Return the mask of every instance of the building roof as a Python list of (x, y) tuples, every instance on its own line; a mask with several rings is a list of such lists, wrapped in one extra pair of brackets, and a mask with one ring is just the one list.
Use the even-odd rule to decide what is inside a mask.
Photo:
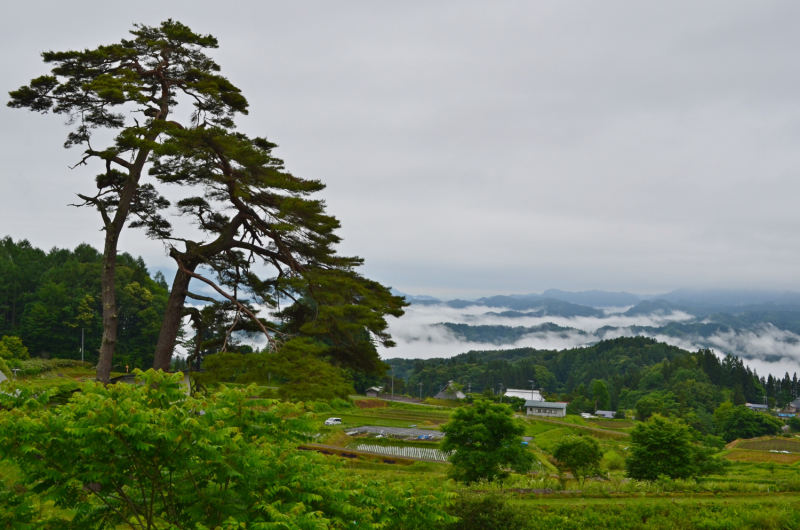
[(515, 397), (528, 400), (535, 400), (544, 401), (539, 390), (512, 389), (508, 388), (504, 393), (505, 396), (510, 397)]
[(612, 415), (612, 416), (616, 414), (616, 411), (597, 410), (595, 413), (597, 415)]
[(558, 409), (566, 409), (568, 403), (562, 402), (549, 402), (533, 400), (529, 400), (525, 402), (525, 407), (547, 408)]
[(369, 390), (375, 391), (379, 393), (382, 391), (382, 387), (377, 387), (373, 386), (375, 387), (371, 387), (367, 389), (365, 390), (367, 391), (371, 391)]

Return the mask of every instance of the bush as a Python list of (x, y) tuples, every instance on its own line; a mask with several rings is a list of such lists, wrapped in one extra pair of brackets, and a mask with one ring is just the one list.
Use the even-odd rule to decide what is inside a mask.
[(603, 456), (597, 441), (589, 436), (566, 436), (557, 442), (553, 455), (557, 462), (559, 468), (569, 470), (577, 481), (582, 484), (587, 476), (598, 474), (600, 462)]
[(403, 530), (422, 528), (432, 521), (449, 522), (454, 520), (445, 511), (454, 496), (433, 484), (373, 480), (342, 472), (340, 465), (316, 453), (296, 450), (298, 444), (310, 427), (305, 411), (287, 402), (249, 400), (256, 388), (228, 388), (202, 399), (185, 395), (181, 374), (136, 371), (140, 385), (107, 385), (88, 383), (63, 406), (47, 408), (45, 396), (34, 396), (22, 386), (19, 393), (0, 394), (0, 405), (9, 410), (0, 411), (0, 455), (17, 465), (22, 483), (53, 502), (73, 519), (56, 528), (92, 528), (96, 530), (162, 528), (216, 528), (272, 527), (328, 529), (342, 527), (341, 521), (356, 521), (359, 526)]
[(475, 493), (466, 493), (459, 496), (454, 505), (450, 508), (449, 513), (460, 519), (456, 522), (442, 526), (446, 530), (521, 530), (528, 527), (528, 518), (518, 511), (507, 504), (502, 496), (496, 493), (479, 494)]
[(29, 355), (28, 348), (24, 346), (20, 338), (13, 336), (3, 336), (0, 340), (0, 358), (11, 359), (28, 359)]
[(800, 432), (800, 418), (795, 416), (796, 417), (790, 417), (788, 420), (788, 424), (792, 431), (793, 432)]
[(338, 398), (336, 398), (332, 400), (331, 399), (330, 404), (331, 408), (335, 410), (353, 408), (354, 406), (351, 401)]
[(47, 360), (39, 358), (32, 358), (27, 360), (11, 359), (7, 363), (12, 368), (19, 369), (18, 373), (22, 375), (35, 375), (53, 370), (59, 368), (65, 368), (79, 366), (83, 365), (80, 361), (67, 359), (55, 359)]
[(778, 434), (783, 426), (783, 422), (777, 418), (765, 413), (753, 411), (743, 405), (735, 407), (730, 407), (723, 410), (721, 406), (715, 414), (715, 419), (718, 423), (718, 429), (727, 443), (739, 438), (745, 439)]
[(682, 479), (723, 472), (725, 462), (710, 456), (716, 450), (692, 444), (694, 436), (691, 428), (679, 420), (669, 419), (656, 414), (644, 423), (639, 423), (631, 432), (631, 451), (626, 463), (628, 476), (635, 479), (653, 481), (664, 475), (672, 479)]
[(624, 457), (614, 451), (610, 451), (605, 454), (602, 463), (603, 467), (610, 471), (616, 471), (625, 469), (625, 461)]

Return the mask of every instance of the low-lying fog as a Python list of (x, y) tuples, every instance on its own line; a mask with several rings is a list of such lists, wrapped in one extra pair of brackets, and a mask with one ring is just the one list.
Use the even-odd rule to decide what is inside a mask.
[[(472, 350), (492, 350), (525, 347), (560, 350), (592, 344), (600, 340), (626, 336), (645, 335), (693, 352), (702, 347), (710, 347), (721, 356), (730, 353), (741, 357), (761, 375), (771, 374), (782, 377), (785, 372), (800, 372), (800, 336), (772, 325), (763, 326), (755, 330), (734, 330), (709, 337), (691, 336), (675, 337), (662, 334), (633, 331), (632, 326), (660, 327), (674, 321), (687, 321), (693, 319), (690, 315), (680, 312), (659, 315), (639, 316), (626, 316), (622, 314), (627, 308), (606, 308), (606, 317), (573, 317), (529, 316), (510, 318), (488, 313), (501, 313), (504, 309), (478, 306), (456, 309), (445, 306), (411, 305), (401, 319), (389, 318), (389, 329), (398, 347), (381, 350), (382, 358), (446, 358)], [(524, 335), (516, 341), (503, 345), (465, 341), (447, 328), (435, 324), (448, 322), (473, 325), (493, 325), (533, 327), (549, 322), (573, 330), (537, 331)], [(608, 326), (616, 329), (597, 331)]]

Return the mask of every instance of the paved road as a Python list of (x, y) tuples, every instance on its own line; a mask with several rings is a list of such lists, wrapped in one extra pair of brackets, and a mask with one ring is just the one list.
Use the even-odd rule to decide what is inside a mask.
[(347, 434), (364, 432), (378, 434), (405, 436), (412, 436), (416, 437), (421, 436), (428, 436), (436, 438), (443, 438), (444, 434), (439, 431), (427, 429), (409, 428), (399, 428), (372, 426), (364, 426), (346, 430)]

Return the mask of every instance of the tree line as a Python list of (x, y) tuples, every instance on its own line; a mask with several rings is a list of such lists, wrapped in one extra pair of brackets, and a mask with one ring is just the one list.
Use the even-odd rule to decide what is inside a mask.
[[(19, 337), (32, 356), (47, 358), (81, 359), (81, 336), (84, 340), (84, 357), (87, 362), (97, 363), (102, 333), (101, 276), (102, 254), (88, 244), (80, 244), (73, 250), (56, 248), (46, 251), (35, 247), (26, 240), (15, 241), (8, 236), (0, 240), (0, 285), (4, 285), (4, 292), (0, 292), (0, 336)], [(155, 347), (168, 296), (168, 287), (161, 272), (150, 273), (141, 257), (135, 258), (126, 252), (117, 255), (116, 289), (118, 293), (119, 339), (115, 361), (118, 367), (145, 368), (152, 366)]]
[(404, 381), (403, 387), (416, 396), (421, 382), (423, 395), (432, 396), (451, 380), (476, 393), (500, 393), (500, 383), (505, 388), (531, 388), (530, 381), (550, 399), (569, 402), (568, 413), (593, 412), (597, 409), (625, 411), (642, 409), (645, 416), (658, 412), (676, 415), (703, 433), (716, 432), (714, 413), (722, 403), (729, 402), (735, 406), (747, 403), (763, 403), (765, 398), (777, 406), (782, 406), (798, 396), (800, 388), (788, 374), (782, 379), (760, 376), (735, 356), (719, 357), (710, 350), (691, 352), (644, 337), (628, 337), (602, 341), (592, 346), (557, 351), (526, 348), (490, 351), (473, 351), (448, 359), (413, 360), (393, 359), (387, 361)]

